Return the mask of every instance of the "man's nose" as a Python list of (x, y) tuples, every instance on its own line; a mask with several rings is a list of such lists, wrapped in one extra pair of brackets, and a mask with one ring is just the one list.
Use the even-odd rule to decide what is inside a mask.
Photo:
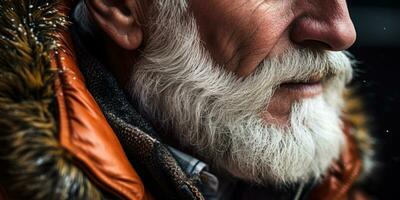
[(302, 46), (311, 46), (328, 50), (337, 51), (344, 50), (352, 46), (356, 39), (356, 32), (348, 11), (347, 5), (345, 0), (311, 0), (313, 1), (305, 0), (301, 0), (303, 3), (296, 4), (302, 12), (294, 22), (290, 34), (291, 40), (295, 43)]

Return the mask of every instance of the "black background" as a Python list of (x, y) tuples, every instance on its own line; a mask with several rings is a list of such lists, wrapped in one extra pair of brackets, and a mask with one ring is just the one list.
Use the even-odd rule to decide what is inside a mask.
[(378, 199), (400, 199), (400, 115), (400, 94), (399, 90), (400, 82), (399, 66), (400, 52), (400, 0), (350, 0), (348, 2), (351, 15), (357, 30), (358, 37), (357, 41), (350, 51), (356, 58), (360, 62), (357, 67), (357, 75), (352, 85), (357, 88), (364, 100), (370, 119), (371, 132), (377, 141), (377, 154), (376, 158), (379, 167), (374, 173), (374, 177), (368, 180), (367, 189), (372, 194)]

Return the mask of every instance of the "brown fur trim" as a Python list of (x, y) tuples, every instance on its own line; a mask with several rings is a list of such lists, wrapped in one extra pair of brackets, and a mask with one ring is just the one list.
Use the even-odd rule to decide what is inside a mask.
[(56, 73), (50, 69), (50, 54), (57, 46), (55, 33), (67, 25), (66, 19), (55, 8), (59, 1), (49, 0), (0, 0), (0, 7), (0, 150), (0, 183), (12, 199), (101, 199), (102, 195), (79, 168), (74, 165), (71, 156), (58, 143), (57, 132), (55, 94), (53, 86)]
[(354, 92), (348, 91), (345, 94), (346, 105), (344, 112), (344, 118), (348, 124), (349, 122), (352, 128), (351, 133), (357, 143), (357, 147), (361, 156), (363, 163), (363, 167), (360, 179), (361, 180), (371, 172), (374, 167), (374, 163), (375, 163), (373, 159), (374, 155), (374, 140), (368, 131), (372, 128), (368, 126), (369, 122), (368, 116), (365, 112), (364, 105), (363, 105), (361, 97), (357, 96)]

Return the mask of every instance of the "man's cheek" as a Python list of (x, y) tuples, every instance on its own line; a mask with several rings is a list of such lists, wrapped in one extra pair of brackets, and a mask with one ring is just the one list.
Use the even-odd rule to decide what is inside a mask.
[(280, 3), (256, 0), (249, 1), (239, 0), (235, 1), (217, 0), (199, 1), (201, 0), (193, 0), (190, 4), (198, 26), (201, 37), (201, 39), (215, 61), (228, 70), (234, 72), (241, 77), (247, 77), (255, 70), (262, 60), (269, 56), (272, 51), (276, 54), (281, 54), (290, 46), (288, 40), (288, 35), (286, 30), (289, 24), (290, 20), (289, 14), (284, 9), (287, 5)]

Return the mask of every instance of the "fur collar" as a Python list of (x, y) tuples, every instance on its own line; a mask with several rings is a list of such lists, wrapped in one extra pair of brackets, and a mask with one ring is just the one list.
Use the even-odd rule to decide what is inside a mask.
[(65, 17), (57, 10), (61, 2), (57, 0), (0, 0), (0, 7), (0, 133), (0, 183), (10, 199), (99, 199), (103, 196), (86, 177), (82, 171), (73, 164), (71, 156), (59, 145), (57, 133), (57, 107), (55, 99), (54, 81), (58, 73), (51, 68), (51, 54), (57, 51), (57, 32), (65, 28), (68, 23)]

